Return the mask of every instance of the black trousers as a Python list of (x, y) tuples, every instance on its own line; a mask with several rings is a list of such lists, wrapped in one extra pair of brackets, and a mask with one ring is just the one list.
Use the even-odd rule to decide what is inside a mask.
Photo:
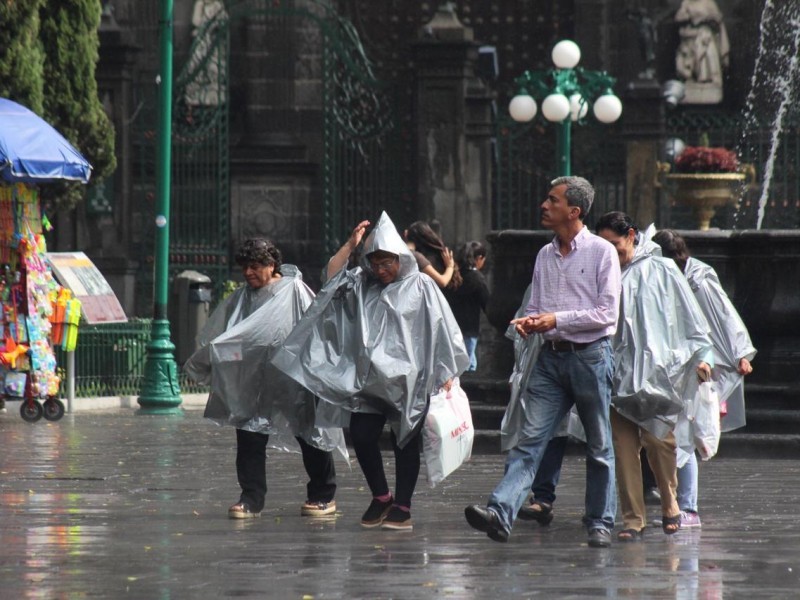
[[(266, 447), (269, 439), (269, 435), (237, 429), (237, 452), (236, 461), (237, 475), (241, 491), (240, 501), (248, 503), (253, 511), (262, 511), (267, 490), (266, 471)], [(309, 477), (307, 488), (307, 499), (312, 502), (330, 502), (334, 497), (336, 489), (336, 476), (332, 453), (315, 448), (299, 437), (296, 437), (301, 449), (305, 470)]]
[[(379, 496), (390, 493), (384, 469), (379, 440), (386, 422), (386, 416), (380, 414), (352, 413), (349, 427), (352, 442), (357, 459), (373, 496)], [(420, 452), (421, 426), (403, 449), (399, 448), (393, 431), (391, 437), (395, 457), (396, 487), (394, 498), (396, 504), (410, 508), (411, 501), (420, 471)]]

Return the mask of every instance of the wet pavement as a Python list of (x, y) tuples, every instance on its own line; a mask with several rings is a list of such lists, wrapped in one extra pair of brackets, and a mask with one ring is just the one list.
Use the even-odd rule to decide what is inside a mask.
[[(340, 460), (336, 517), (317, 519), (300, 516), (300, 505), (305, 498), (305, 477), (299, 455), (274, 452), (269, 457), (267, 507), (259, 520), (231, 521), (225, 509), (239, 498), (234, 469), (235, 441), (233, 430), (206, 423), (197, 409), (175, 416), (139, 416), (131, 410), (69, 414), (57, 422), (24, 423), (12, 409), (0, 416), (0, 598), (64, 598), (448, 598), (607, 597), (704, 599), (797, 597), (800, 580), (800, 529), (797, 525), (800, 463), (790, 460), (720, 459), (701, 464), (700, 504), (703, 528), (665, 537), (657, 526), (648, 528), (641, 543), (612, 545), (609, 549), (588, 548), (581, 525), (584, 461), (578, 456), (567, 456), (553, 523), (548, 528), (518, 520), (508, 544), (498, 544), (468, 527), (463, 516), (464, 505), (484, 501), (502, 471), (502, 455), (478, 455), (434, 490), (422, 477), (414, 500), (412, 533), (361, 529), (359, 519), (370, 499), (356, 462), (350, 471)], [(658, 516), (657, 507), (651, 507), (651, 519)]]

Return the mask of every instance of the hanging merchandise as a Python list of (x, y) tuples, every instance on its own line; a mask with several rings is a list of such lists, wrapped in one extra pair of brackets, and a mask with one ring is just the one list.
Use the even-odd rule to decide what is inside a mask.
[[(0, 400), (22, 400), (20, 412), (24, 420), (33, 422), (44, 416), (48, 420), (58, 420), (64, 415), (64, 405), (57, 397), (60, 383), (54, 350), (55, 343), (74, 349), (77, 333), (77, 321), (74, 317), (76, 301), (57, 283), (45, 258), (46, 246), (42, 230), (47, 221), (42, 215), (37, 188), (21, 183), (0, 186), (0, 326)], [(78, 302), (77, 315), (81, 315)]]

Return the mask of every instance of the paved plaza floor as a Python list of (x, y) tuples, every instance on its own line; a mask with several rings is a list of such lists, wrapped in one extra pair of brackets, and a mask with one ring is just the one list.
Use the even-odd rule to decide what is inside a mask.
[(508, 544), (498, 544), (467, 526), (462, 511), (467, 504), (484, 501), (503, 471), (502, 455), (477, 456), (433, 490), (422, 475), (414, 500), (412, 533), (361, 529), (359, 520), (370, 499), (360, 470), (338, 461), (339, 483), (336, 517), (319, 519), (300, 517), (300, 505), (305, 499), (305, 477), (299, 455), (274, 452), (269, 455), (267, 507), (259, 520), (231, 521), (225, 509), (239, 498), (234, 468), (235, 438), (233, 430), (205, 422), (197, 409), (173, 416), (140, 416), (132, 410), (69, 414), (59, 422), (24, 423), (13, 405), (0, 418), (0, 599), (169, 598), (400, 598), (664, 598), (697, 599), (798, 597), (800, 586), (800, 529), (797, 516), (800, 491), (800, 463), (791, 460), (721, 459), (701, 464), (700, 504), (703, 528), (665, 537), (657, 526), (648, 528), (641, 543), (612, 545), (609, 549), (588, 548), (581, 524), (584, 460), (577, 456), (567, 457), (553, 523), (548, 528), (518, 520)]

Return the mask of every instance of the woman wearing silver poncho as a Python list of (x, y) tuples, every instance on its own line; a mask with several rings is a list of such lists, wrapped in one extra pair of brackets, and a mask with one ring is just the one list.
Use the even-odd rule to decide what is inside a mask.
[(644, 446), (661, 494), (663, 533), (672, 534), (680, 530), (680, 511), (676, 501), (677, 475), (675, 438), (673, 431), (678, 416), (684, 409), (684, 401), (697, 386), (698, 375), (709, 376), (713, 359), (708, 325), (685, 279), (671, 260), (660, 258), (660, 248), (641, 233), (626, 213), (612, 212), (600, 217), (595, 227), (597, 234), (612, 243), (617, 250), (622, 270), (622, 290), (619, 325), (614, 341), (615, 366), (611, 416), (619, 497), (624, 525), (617, 539), (626, 542), (639, 540), (646, 525), (646, 509), (643, 495), (640, 450)]
[[(714, 368), (711, 377), (721, 405), (725, 405), (727, 414), (721, 418), (721, 432), (729, 431), (745, 426), (744, 377), (752, 372), (751, 363), (756, 353), (745, 325), (722, 286), (714, 269), (700, 260), (691, 257), (685, 241), (675, 230), (665, 229), (655, 234), (652, 240), (661, 247), (664, 256), (673, 260), (686, 277), (690, 287), (709, 324), (714, 348)], [(678, 503), (682, 513), (682, 527), (701, 527), (701, 522), (698, 513), (698, 470), (694, 446), (687, 418), (682, 418), (675, 433), (678, 440)]]
[(235, 427), (237, 436), (237, 475), (241, 490), (240, 500), (228, 509), (229, 518), (241, 519), (259, 516), (264, 504), (266, 492), (266, 447), (271, 439), (271, 446), (285, 449), (299, 442), (305, 468), (310, 478), (307, 488), (307, 500), (300, 509), (303, 516), (317, 516), (335, 513), (335, 472), (331, 451), (337, 447), (346, 457), (344, 438), (341, 429), (322, 430), (315, 427), (315, 400), (313, 396), (269, 364), (268, 360), (312, 302), (313, 293), (302, 281), (302, 276), (295, 266), (281, 264), (281, 252), (269, 241), (257, 238), (244, 241), (235, 258), (243, 271), (246, 284), (235, 291), (216, 309), (198, 338), (200, 347), (186, 363), (185, 370), (196, 381), (211, 385), (211, 391), (204, 416), (217, 423)]
[[(410, 505), (420, 468), (419, 439), (430, 395), (465, 370), (469, 362), (460, 331), (446, 301), (433, 280), (419, 272), (415, 259), (388, 216), (383, 213), (374, 229), (365, 240), (359, 268), (345, 269), (348, 258), (357, 248), (370, 221), (364, 221), (357, 226), (349, 239), (328, 263), (328, 280), (305, 315), (273, 359), (273, 364), (334, 407), (349, 412), (349, 428), (355, 452), (374, 499), (361, 519), (362, 526), (401, 530), (412, 529)], [(396, 489), (394, 497), (388, 487), (379, 446), (380, 435), (387, 420), (390, 426), (396, 465)]]

